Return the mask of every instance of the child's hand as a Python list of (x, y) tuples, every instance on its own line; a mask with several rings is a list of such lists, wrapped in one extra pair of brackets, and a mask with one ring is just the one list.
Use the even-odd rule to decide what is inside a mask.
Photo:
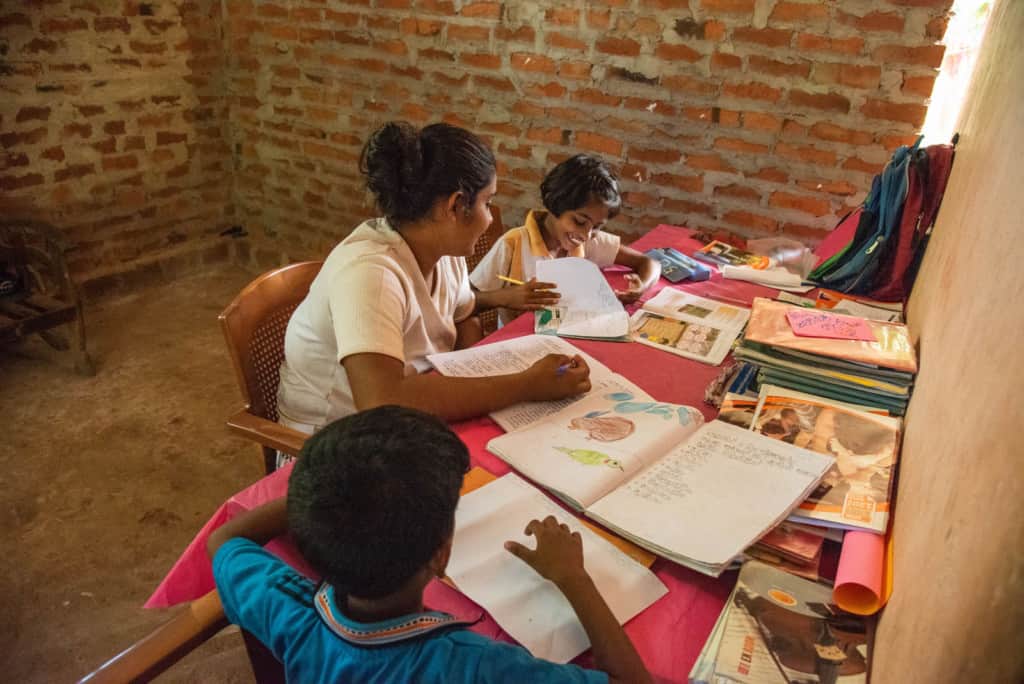
[(636, 273), (626, 273), (625, 278), (627, 283), (628, 289), (624, 290), (615, 290), (616, 295), (621, 302), (625, 304), (629, 304), (638, 300), (645, 290), (643, 281)]
[(534, 401), (556, 400), (590, 391), (589, 368), (581, 356), (577, 355), (571, 357), (559, 354), (549, 354), (536, 362), (522, 373), (529, 400)]
[(513, 541), (505, 541), (505, 549), (525, 562), (539, 574), (562, 588), (567, 585), (587, 577), (584, 567), (581, 535), (577, 532), (570, 532), (569, 527), (560, 523), (552, 516), (548, 516), (543, 521), (531, 520), (526, 527), (525, 534), (535, 536), (537, 540), (536, 549), (532, 550), (523, 545)]
[(561, 295), (554, 289), (558, 286), (554, 283), (540, 282), (533, 278), (522, 285), (513, 285), (502, 288), (499, 294), (502, 306), (513, 310), (528, 311), (536, 310), (557, 305)]

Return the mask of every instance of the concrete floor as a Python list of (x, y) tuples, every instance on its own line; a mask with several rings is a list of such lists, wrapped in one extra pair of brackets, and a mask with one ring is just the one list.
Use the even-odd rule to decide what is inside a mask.
[[(48, 682), (76, 680), (168, 618), (173, 611), (144, 611), (141, 605), (194, 534), (227, 496), (260, 477), (262, 468), (255, 445), (227, 434), (223, 420), (240, 405), (240, 396), (216, 319), (219, 312), (252, 277), (238, 268), (225, 266), (223, 270), (194, 276), (87, 308), (89, 348), (99, 370), (92, 379), (74, 375), (70, 355), (54, 351), (37, 339), (0, 350), (0, 471), (3, 483), (0, 496), (0, 670), (3, 681)], [(238, 632), (233, 629), (223, 632), (159, 681), (251, 682), (252, 678)]]

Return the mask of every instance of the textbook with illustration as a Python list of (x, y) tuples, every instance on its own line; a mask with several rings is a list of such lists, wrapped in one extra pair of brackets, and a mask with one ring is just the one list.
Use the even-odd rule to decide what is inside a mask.
[(818, 486), (790, 517), (794, 521), (839, 528), (864, 530), (884, 534), (888, 524), (893, 476), (899, 448), (901, 419), (864, 411), (859, 407), (771, 385), (761, 387), (760, 400), (753, 423), (753, 431), (835, 458), (835, 462)]
[(578, 510), (641, 547), (709, 575), (717, 576), (747, 547), (784, 519), (814, 488), (833, 462), (830, 458), (717, 421), (704, 425), (700, 412), (690, 407), (639, 399), (628, 393), (611, 392), (592, 395), (523, 429), (492, 439), (486, 448)]
[(750, 313), (748, 309), (697, 296), (667, 286), (635, 312), (630, 322), (631, 338), (635, 341), (681, 356), (717, 366), (723, 361), (748, 320)]
[(844, 612), (833, 603), (831, 585), (806, 580), (752, 560), (744, 564), (735, 587), (689, 675), (689, 684), (863, 684), (867, 679), (867, 627), (864, 618)]
[(762, 270), (770, 268), (774, 265), (769, 257), (755, 254), (720, 241), (714, 240), (692, 254), (697, 259), (720, 266), (724, 265), (742, 267), (747, 267)]
[(558, 306), (535, 311), (535, 333), (556, 334), (562, 337), (628, 341), (629, 317), (615, 293), (598, 267), (591, 261), (578, 257), (563, 258), (539, 261), (536, 266), (537, 281), (555, 283), (560, 297)]
[[(548, 354), (580, 355), (588, 365), (590, 371), (591, 393), (627, 392), (642, 400), (651, 400), (649, 395), (625, 377), (615, 373), (606, 366), (565, 340), (548, 335), (529, 335), (504, 341), (480, 345), (457, 351), (428, 355), (428, 361), (443, 375), (451, 377), (486, 377), (521, 372)], [(576, 402), (588, 395), (580, 395), (554, 401), (522, 402), (491, 413), (490, 417), (507, 432), (523, 428)]]

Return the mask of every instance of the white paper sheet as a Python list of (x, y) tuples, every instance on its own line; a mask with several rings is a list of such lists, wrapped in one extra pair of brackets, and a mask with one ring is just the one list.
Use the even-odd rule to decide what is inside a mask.
[(561, 311), (561, 321), (557, 331), (559, 335), (589, 338), (620, 338), (628, 334), (629, 318), (605, 277), (594, 263), (579, 257), (538, 261), (536, 268), (537, 280), (555, 283), (560, 294), (559, 307)]
[(589, 393), (554, 401), (538, 402), (524, 402), (490, 413), (491, 418), (507, 432), (520, 430), (573, 404), (589, 396), (616, 392), (629, 393), (641, 401), (652, 401), (650, 395), (621, 375), (613, 374), (606, 376), (601, 373), (594, 374), (593, 369), (590, 378), (592, 387)]
[(581, 355), (590, 367), (591, 378), (613, 376), (612, 371), (567, 341), (548, 335), (528, 335), (512, 339), (451, 352), (428, 355), (427, 359), (443, 375), (451, 377), (484, 377), (521, 372), (548, 354)]
[(835, 460), (719, 421), (711, 421), (699, 429), (693, 436), (626, 483), (588, 508), (591, 516), (664, 549), (707, 565), (723, 567), (768, 530), (783, 520), (810, 492)]
[(529, 521), (552, 515), (582, 535), (585, 566), (618, 622), (625, 623), (669, 591), (654, 574), (598, 536), (518, 476), (510, 473), (462, 497), (456, 512), (456, 528), (452, 555), (448, 567), (448, 575), (463, 593), (487, 610), (500, 626), (535, 656), (561, 663), (567, 662), (589, 648), (590, 643), (571, 606), (554, 584), (542, 578), (531, 568), (503, 548), (504, 541), (514, 540), (534, 549), (536, 540), (522, 533)]

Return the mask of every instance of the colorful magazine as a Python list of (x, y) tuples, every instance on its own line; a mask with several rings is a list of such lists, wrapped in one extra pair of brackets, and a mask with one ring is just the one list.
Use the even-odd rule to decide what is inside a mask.
[(721, 266), (734, 266), (747, 267), (762, 270), (770, 268), (774, 265), (769, 257), (761, 255), (756, 255), (723, 242), (715, 240), (693, 253), (694, 258)]
[(749, 318), (750, 310), (693, 295), (671, 288), (665, 288), (644, 304), (643, 308), (635, 312), (630, 322), (631, 338), (635, 341), (681, 356), (717, 366), (723, 361)]
[(892, 483), (900, 443), (901, 419), (867, 412), (851, 405), (771, 385), (764, 385), (761, 389), (759, 405), (753, 423), (753, 430), (765, 436), (836, 458), (835, 463), (819, 485), (791, 516), (790, 520), (844, 529), (859, 529), (884, 534), (888, 524)]
[(748, 684), (864, 684), (867, 677), (867, 632), (864, 618), (843, 612), (832, 603), (832, 586), (810, 581), (755, 561), (743, 564), (735, 590), (726, 607), (724, 624), (713, 636), (718, 638), (719, 644), (713, 667), (714, 681)]

